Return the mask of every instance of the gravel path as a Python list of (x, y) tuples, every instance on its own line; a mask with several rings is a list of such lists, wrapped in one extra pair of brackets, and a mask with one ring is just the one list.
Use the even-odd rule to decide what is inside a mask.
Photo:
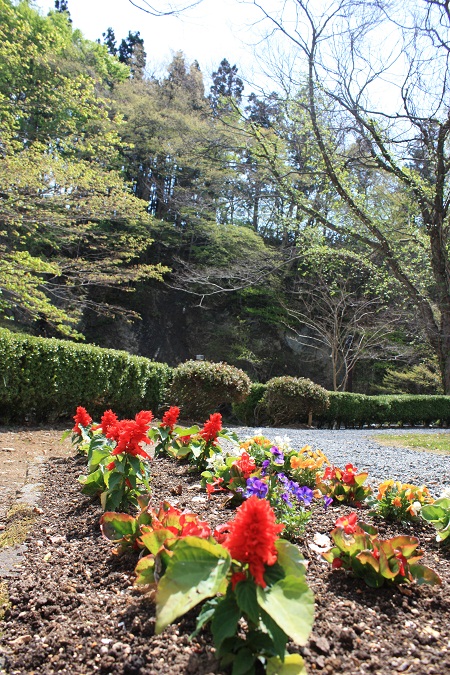
[[(418, 485), (426, 484), (433, 496), (438, 497), (444, 487), (450, 487), (450, 455), (446, 456), (403, 448), (382, 446), (375, 441), (379, 434), (397, 435), (412, 431), (416, 433), (446, 433), (450, 435), (450, 431), (439, 429), (415, 429), (411, 430), (399, 429), (326, 430), (308, 429), (262, 428), (260, 432), (272, 440), (277, 436), (289, 436), (293, 448), (299, 449), (306, 444), (322, 449), (331, 463), (343, 468), (345, 464), (350, 462), (360, 469), (369, 471), (369, 481), (374, 485), (388, 478)], [(257, 429), (246, 427), (233, 428), (240, 438), (254, 435)]]

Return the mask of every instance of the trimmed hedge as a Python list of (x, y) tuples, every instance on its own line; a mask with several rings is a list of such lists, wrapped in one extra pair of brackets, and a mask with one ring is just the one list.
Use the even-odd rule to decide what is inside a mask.
[(352, 427), (374, 424), (425, 425), (438, 423), (442, 426), (450, 424), (450, 396), (436, 395), (392, 395), (370, 396), (359, 394), (336, 392), (329, 392), (330, 400), (330, 406), (328, 410), (318, 416), (316, 420), (320, 425)]
[(200, 421), (227, 404), (239, 403), (248, 396), (251, 386), (251, 381), (244, 371), (222, 362), (216, 363), (205, 361), (197, 361), (191, 360), (177, 366), (173, 372), (173, 379), (170, 391), (170, 397), (171, 403), (179, 405), (182, 416), (192, 418)]
[(276, 424), (303, 423), (310, 423), (310, 416), (322, 413), (329, 407), (329, 395), (325, 389), (306, 378), (298, 378), (286, 376), (272, 378), (267, 382), (263, 402), (269, 418)]
[(232, 407), (232, 411), (239, 423), (251, 426), (259, 425), (266, 421), (267, 415), (263, 401), (263, 399), (267, 386), (261, 383), (252, 383), (251, 386), (250, 392), (244, 401), (237, 403), (233, 403)]
[(133, 416), (141, 409), (151, 409), (155, 413), (164, 401), (167, 389), (171, 381), (172, 369), (165, 364), (153, 362), (146, 358), (131, 355), (126, 352), (73, 343), (65, 340), (39, 338), (11, 332), (0, 328), (0, 421), (53, 421), (59, 418), (70, 418), (74, 413), (77, 405), (83, 405), (94, 417), (110, 407), (121, 416)]

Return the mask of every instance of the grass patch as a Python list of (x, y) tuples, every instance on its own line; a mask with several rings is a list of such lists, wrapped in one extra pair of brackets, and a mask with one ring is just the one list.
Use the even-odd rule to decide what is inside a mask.
[(6, 522), (6, 529), (0, 533), (0, 548), (9, 547), (23, 543), (27, 537), (29, 532), (33, 525), (36, 517), (33, 511), (33, 508), (26, 504), (17, 503), (13, 505), (7, 513)]
[(377, 443), (384, 446), (399, 447), (416, 450), (422, 452), (427, 452), (440, 455), (450, 455), (450, 433), (423, 434), (411, 433), (406, 433), (399, 435), (395, 435), (382, 434), (372, 437)]

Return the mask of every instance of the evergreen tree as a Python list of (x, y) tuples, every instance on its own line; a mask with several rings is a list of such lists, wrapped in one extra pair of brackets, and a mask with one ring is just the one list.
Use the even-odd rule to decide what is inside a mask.
[(130, 67), (131, 77), (134, 79), (141, 80), (144, 76), (146, 61), (146, 53), (144, 49), (144, 41), (140, 36), (140, 31), (134, 32), (129, 31), (127, 38), (122, 39), (121, 43), (117, 51), (118, 58), (120, 62), (124, 63)]
[(102, 34), (104, 44), (107, 46), (108, 52), (110, 54), (113, 56), (117, 56), (117, 48), (115, 35), (114, 30), (110, 27), (108, 27), (105, 33)]
[(214, 114), (218, 114), (219, 110), (223, 112), (228, 112), (231, 108), (229, 99), (233, 99), (238, 106), (241, 103), (244, 86), (242, 79), (237, 75), (238, 69), (236, 65), (231, 66), (225, 57), (221, 62), (217, 71), (213, 72), (212, 76), (213, 84), (210, 89), (209, 101)]

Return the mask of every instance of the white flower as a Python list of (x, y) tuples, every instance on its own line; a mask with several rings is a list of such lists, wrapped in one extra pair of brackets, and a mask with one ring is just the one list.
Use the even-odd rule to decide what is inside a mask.
[(422, 506), (420, 502), (418, 501), (414, 501), (416, 502), (413, 502), (410, 508), (410, 511), (411, 515), (415, 516), (419, 514), (422, 508)]
[(448, 488), (445, 488), (440, 496), (442, 498), (450, 498), (450, 487), (446, 487)]

